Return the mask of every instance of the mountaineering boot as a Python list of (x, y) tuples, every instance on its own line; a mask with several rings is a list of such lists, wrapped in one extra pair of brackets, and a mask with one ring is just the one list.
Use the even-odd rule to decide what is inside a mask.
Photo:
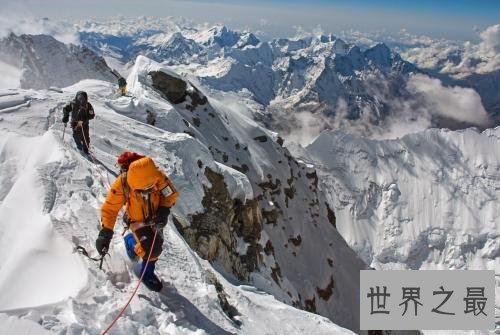
[(125, 235), (124, 240), (125, 244), (125, 248), (128, 256), (134, 263), (132, 266), (132, 270), (137, 277), (140, 278), (145, 268), (144, 276), (142, 281), (148, 289), (158, 292), (162, 289), (163, 285), (160, 279), (156, 276), (154, 272), (155, 268), (155, 261), (150, 261), (146, 268), (146, 264), (146, 261), (144, 260), (140, 263), (136, 263), (139, 259), (139, 257), (135, 251), (136, 243), (137, 243), (132, 233)]
[(146, 268), (142, 281), (146, 287), (152, 291), (159, 292), (164, 287), (160, 279), (154, 273), (156, 261), (151, 261), (146, 265), (146, 261), (144, 259), (139, 267), (139, 263), (134, 264), (133, 268), (135, 274), (139, 279), (146, 266)]

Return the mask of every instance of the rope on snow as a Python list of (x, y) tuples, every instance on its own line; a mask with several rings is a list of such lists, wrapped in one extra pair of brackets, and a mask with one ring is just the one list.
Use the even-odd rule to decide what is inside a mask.
[(105, 335), (114, 325), (122, 315), (126, 309), (129, 305), (133, 298), (136, 294), (141, 283), (151, 257), (158, 230), (155, 230), (155, 232), (150, 250), (146, 263), (136, 286), (135, 289), (127, 302), (119, 313), (114, 319), (111, 323), (101, 334), (101, 335)]

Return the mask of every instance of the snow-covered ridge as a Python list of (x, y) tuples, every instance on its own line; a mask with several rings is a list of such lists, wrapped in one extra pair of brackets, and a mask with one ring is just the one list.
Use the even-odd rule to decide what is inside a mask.
[[(222, 108), (217, 101), (194, 108), (187, 106), (191, 101), (176, 105), (170, 103), (151, 87), (150, 79), (139, 74), (155, 69), (165, 70), (144, 57), (129, 78), (134, 97), (116, 97), (113, 84), (94, 80), (87, 80), (66, 88), (61, 92), (12, 90), (2, 96), (4, 108), (0, 109), (1, 169), (9, 173), (1, 176), (2, 196), (0, 207), (3, 223), (2, 238), (22, 239), (33, 235), (22, 235), (19, 226), (43, 228), (44, 239), (31, 243), (33, 249), (24, 249), (30, 257), (22, 258), (23, 253), (11, 253), (6, 241), (0, 251), (5, 261), (0, 268), (2, 312), (19, 317), (23, 322), (2, 316), (1, 321), (17, 332), (43, 328), (53, 332), (67, 331), (97, 333), (106, 326), (131, 292), (135, 281), (128, 271), (121, 238), (116, 233), (112, 243), (111, 257), (105, 261), (105, 272), (98, 271), (94, 264), (71, 252), (74, 244), (86, 245), (91, 251), (98, 230), (100, 205), (106, 193), (106, 185), (115, 178), (106, 171), (112, 170), (117, 155), (125, 149), (150, 154), (160, 167), (170, 175), (182, 195), (175, 207), (176, 216), (183, 222), (191, 220), (193, 214), (204, 214), (203, 199), (215, 184), (209, 171), (221, 175), (230, 198), (244, 202), (259, 198), (258, 208), (264, 203), (269, 213), (260, 236), (254, 250), (261, 259), (248, 283), (272, 293), (281, 300), (325, 314), (352, 328), (356, 329), (356, 280), (351, 280), (363, 264), (325, 219), (305, 220), (317, 211), (307, 213), (310, 201), (320, 196), (305, 191), (312, 186), (298, 164), (273, 140), (275, 136), (237, 112)], [(217, 271), (227, 272), (217, 258), (211, 264), (199, 258), (171, 224), (167, 230), (167, 246), (158, 266), (160, 276), (168, 283), (166, 290), (158, 295), (143, 290), (116, 326), (115, 333), (139, 332), (193, 334), (235, 333), (258, 334), (269, 332), (276, 334), (300, 334), (307, 330), (320, 334), (350, 333), (324, 318), (295, 309), (252, 287), (227, 282)], [(61, 142), (60, 108), (79, 90), (86, 90), (98, 116), (91, 123), (91, 141), (97, 165), (84, 158), (75, 150), (70, 136)], [(222, 311), (212, 280), (214, 276), (223, 286), (229, 303), (237, 309), (239, 326)], [(274, 202), (259, 186), (272, 173), (272, 184), (279, 178), (297, 191), (274, 188)], [(327, 259), (310, 260), (316, 249), (311, 242), (325, 244), (325, 255), (335, 264), (328, 266)], [(66, 283), (67, 275), (52, 281), (53, 274), (65, 270), (67, 260), (72, 266), (71, 273), (79, 279)], [(235, 243), (235, 252), (243, 256), (250, 255), (249, 242), (239, 238)], [(157, 128), (142, 122), (146, 108), (157, 114)], [(42, 148), (25, 166), (21, 164), (34, 148), (33, 142)], [(43, 287), (45, 297), (12, 285), (37, 288)], [(329, 292), (325, 291), (315, 298), (316, 288), (325, 289), (335, 277), (335, 287)], [(352, 292), (352, 297), (342, 298), (338, 290)], [(287, 248), (281, 244), (288, 239), (295, 241)], [(322, 201), (316, 210), (327, 211)], [(305, 199), (292, 195), (300, 190)], [(33, 262), (39, 267), (20, 266)], [(17, 281), (7, 279), (16, 274)], [(276, 212), (279, 205), (284, 214)], [(21, 204), (28, 210), (19, 211)], [(31, 197), (22, 196), (28, 191)]]
[[(240, 76), (238, 81), (230, 77), (208, 77), (206, 81), (216, 88), (229, 87), (234, 91), (245, 88), (254, 93), (255, 99), (261, 103), (268, 104), (275, 96), (279, 96), (280, 79), (285, 74), (275, 71), (284, 60), (295, 55), (315, 59), (310, 65), (317, 66), (320, 59), (330, 57), (334, 55), (346, 57), (351, 60), (352, 65), (339, 65), (338, 71), (344, 75), (348, 72), (352, 75), (354, 70), (361, 70), (369, 67), (385, 69), (394, 66), (408, 72), (414, 70), (410, 64), (406, 64), (388, 49), (384, 46), (377, 46), (365, 53), (358, 50), (350, 51), (353, 47), (332, 35), (315, 38), (308, 38), (296, 40), (278, 39), (268, 42), (261, 42), (253, 33), (232, 31), (225, 26), (217, 26), (209, 28), (187, 28), (172, 22), (161, 31), (146, 26), (141, 30), (132, 32), (128, 34), (121, 32), (117, 37), (101, 32), (106, 30), (100, 29), (101, 33), (96, 33), (96, 29), (81, 27), (80, 38), (82, 42), (96, 51), (106, 55), (112, 50), (125, 62), (132, 60), (138, 53), (146, 55), (154, 60), (171, 64), (187, 64), (191, 68), (196, 64), (202, 64), (222, 58), (235, 60), (234, 66), (240, 66), (230, 72)], [(258, 80), (262, 83), (262, 74), (272, 73), (270, 78), (272, 82), (270, 88), (271, 93), (265, 93), (265, 90), (256, 91), (257, 87), (250, 82)], [(245, 66), (251, 69), (245, 76), (240, 73)], [(295, 72), (301, 69), (288, 68), (286, 72)], [(403, 63), (398, 66), (392, 63)], [(127, 38), (127, 44), (122, 42)], [(156, 34), (159, 38), (153, 38)]]
[[(156, 112), (158, 126), (173, 132), (186, 132), (206, 145), (216, 161), (243, 173), (249, 181), (242, 184), (251, 185), (252, 190), (246, 194), (252, 193), (257, 202), (250, 203), (247, 213), (236, 221), (237, 233), (235, 242), (242, 238), (249, 244), (246, 255), (240, 255), (243, 262), (234, 258), (234, 250), (238, 249), (238, 243), (231, 249), (213, 247), (221, 235), (225, 240), (224, 245), (232, 244), (224, 231), (218, 231), (219, 236), (206, 239), (193, 238), (190, 243), (198, 248), (208, 259), (215, 258), (220, 262), (226, 271), (234, 273), (238, 276), (245, 276), (245, 268), (256, 272), (250, 276), (256, 286), (271, 287), (274, 293), (285, 301), (331, 317), (335, 320), (350, 327), (357, 324), (355, 311), (357, 302), (355, 296), (340, 298), (341, 292), (334, 290), (321, 299), (317, 292), (328, 286), (332, 279), (346, 290), (356, 292), (358, 269), (365, 267), (350, 250), (346, 249), (344, 242), (327, 218), (328, 210), (322, 194), (317, 192), (314, 172), (295, 161), (276, 135), (261, 127), (236, 105), (233, 109), (223, 97), (209, 98), (207, 105), (195, 106), (189, 96), (184, 103), (168, 104), (157, 98), (162, 96), (158, 90), (151, 89), (155, 83), (148, 74), (157, 71), (164, 71), (174, 79), (179, 77), (165, 66), (144, 57), (138, 57), (127, 80), (130, 84), (130, 89), (137, 98), (129, 105), (127, 115), (144, 119), (144, 109)], [(204, 214), (208, 220), (223, 221), (233, 220), (231, 215), (222, 217), (206, 208)], [(196, 237), (198, 223), (192, 227), (183, 227), (185, 234)], [(205, 171), (205, 175), (216, 189), (215, 194), (219, 194), (219, 183)], [(227, 205), (224, 210), (233, 213), (238, 218), (238, 206)], [(315, 257), (317, 245), (325, 245), (322, 257)], [(225, 203), (227, 198), (210, 200), (204, 198), (204, 202), (215, 201)], [(328, 260), (337, 259), (337, 266), (328, 265), (325, 269), (325, 264), (332, 264)], [(124, 111), (122, 107), (113, 104), (113, 109)], [(233, 259), (232, 265), (228, 266), (228, 259)], [(196, 214), (191, 220), (198, 222)], [(247, 221), (246, 214), (254, 218)], [(310, 284), (304, 286), (304, 279)], [(338, 304), (339, 298), (345, 302)], [(297, 245), (289, 241), (298, 241)]]
[(415, 35), (404, 29), (394, 36), (378, 32), (366, 33), (350, 30), (340, 35), (350, 42), (365, 47), (370, 47), (379, 42), (384, 42), (392, 49), (398, 51), (404, 59), (414, 64), (420, 68), (447, 83), (475, 89), (480, 95), (486, 109), (496, 116), (497, 125), (500, 115), (499, 102), (500, 97), (497, 93), (500, 82), (500, 24), (495, 24), (478, 33), (478, 41), (464, 41), (432, 38), (428, 36)]

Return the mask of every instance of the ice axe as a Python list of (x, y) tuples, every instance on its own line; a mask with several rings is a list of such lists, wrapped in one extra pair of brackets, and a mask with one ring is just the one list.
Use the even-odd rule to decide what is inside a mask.
[(91, 260), (97, 262), (99, 262), (99, 269), (102, 270), (102, 267), (103, 261), (105, 257), (108, 253), (107, 254), (108, 249), (106, 248), (103, 249), (103, 253), (100, 258), (92, 257), (90, 256), (87, 251), (83, 246), (75, 246), (74, 251), (79, 253)]
[(65, 132), (67, 125), (67, 123), (64, 123), (63, 135), (62, 136), (62, 141), (64, 141)]

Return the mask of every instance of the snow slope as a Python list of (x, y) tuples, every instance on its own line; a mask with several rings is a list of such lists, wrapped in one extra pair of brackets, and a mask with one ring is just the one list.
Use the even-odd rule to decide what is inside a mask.
[(351, 245), (372, 266), (385, 268), (393, 263), (403, 264), (412, 269), (426, 268), (426, 264), (440, 264), (450, 268), (492, 268), (498, 267), (500, 249), (499, 220), (500, 160), (500, 127), (481, 132), (473, 129), (454, 132), (434, 129), (406, 136), (399, 140), (376, 141), (357, 137), (339, 131), (325, 132), (312, 144), (306, 148), (307, 152), (328, 176), (323, 179), (325, 187), (329, 190), (331, 203), (337, 208), (338, 229)]
[[(3, 227), (0, 239), (0, 254), (4, 257), (0, 269), (0, 310), (10, 310), (43, 305), (60, 301), (69, 296), (75, 296), (86, 282), (85, 266), (79, 258), (71, 253), (72, 247), (70, 243), (54, 232), (47, 209), (49, 199), (44, 186), (51, 173), (48, 168), (54, 167), (54, 162), (61, 161), (64, 157), (56, 150), (47, 152), (46, 148), (55, 147), (59, 145), (53, 135), (49, 133), (38, 136), (28, 137), (2, 132), (0, 145), (1, 151), (6, 159), (2, 160), (2, 199), (0, 212), (3, 222)], [(68, 273), (64, 276), (53, 276), (62, 269)], [(31, 210), (25, 211), (19, 204), (29, 204)], [(36, 277), (38, 285), (25, 285)], [(41, 289), (47, 286), (52, 286), (58, 289), (52, 291)]]
[[(134, 98), (115, 96), (112, 85), (102, 81), (88, 80), (67, 88), (63, 92), (23, 90), (17, 89), (2, 93), (5, 108), (0, 109), (0, 135), (1, 193), (0, 214), (2, 218), (0, 255), (5, 260), (0, 267), (0, 322), (3, 330), (8, 329), (17, 334), (44, 333), (97, 334), (109, 323), (128, 298), (136, 282), (128, 269), (122, 241), (118, 232), (113, 238), (110, 255), (104, 262), (104, 271), (99, 271), (96, 264), (71, 251), (75, 244), (83, 245), (92, 251), (99, 224), (99, 208), (114, 177), (111, 173), (117, 155), (124, 150), (134, 150), (152, 155), (158, 165), (172, 177), (182, 196), (175, 209), (180, 218), (202, 209), (203, 185), (209, 184), (199, 169), (196, 161), (201, 160), (215, 171), (223, 172), (235, 196), (251, 197), (243, 174), (215, 162), (208, 148), (196, 139), (186, 134), (169, 132), (129, 118), (126, 114), (134, 111)], [(310, 330), (318, 334), (351, 333), (323, 317), (296, 309), (277, 301), (274, 297), (255, 288), (228, 281), (190, 248), (171, 224), (165, 230), (167, 246), (157, 268), (167, 285), (159, 295), (142, 289), (110, 334), (233, 334), (300, 334)], [(96, 111), (96, 119), (91, 122), (91, 141), (97, 165), (82, 156), (76, 151), (68, 130), (62, 142), (61, 107), (81, 89), (87, 91)], [(229, 303), (237, 309), (239, 325), (222, 311), (213, 281), (214, 277), (223, 285)], [(129, 106), (118, 113), (110, 106)], [(158, 98), (155, 103), (169, 105)]]
[(481, 132), (472, 128), (460, 131), (433, 129), (405, 136), (397, 140), (369, 140), (339, 131), (323, 132), (302, 154), (320, 170), (321, 187), (328, 193), (328, 200), (337, 215), (337, 228), (353, 249), (369, 264), (376, 269), (452, 270), (495, 270), (497, 278), (496, 295), (497, 329), (500, 312), (500, 272), (500, 203), (500, 127)]
[[(138, 57), (127, 81), (134, 99), (121, 99), (108, 105), (118, 112), (143, 121), (146, 108), (157, 115), (157, 126), (172, 132), (184, 132), (190, 134), (206, 146), (216, 161), (242, 173), (239, 178), (248, 179), (259, 214), (251, 227), (242, 229), (235, 227), (233, 233), (221, 242), (218, 236), (202, 236), (192, 242), (206, 252), (205, 256), (221, 263), (225, 272), (244, 278), (251, 272), (250, 280), (258, 287), (270, 292), (283, 301), (332, 318), (335, 322), (351, 329), (357, 329), (359, 270), (367, 267), (347, 246), (328, 218), (328, 211), (323, 194), (317, 191), (314, 171), (299, 163), (278, 142), (277, 134), (268, 131), (248, 117), (250, 113), (243, 108), (233, 106), (222, 96), (210, 99), (207, 105), (191, 108), (189, 97), (184, 103), (170, 104), (163, 100), (157, 91), (151, 89), (151, 79), (146, 73), (160, 70), (177, 77), (171, 70), (145, 57)], [(238, 251), (242, 239), (250, 245), (241, 255)], [(232, 248), (213, 248), (214, 244), (231, 244)], [(220, 217), (215, 214), (215, 221), (226, 220), (227, 214)], [(207, 215), (211, 216), (209, 208), (205, 208)], [(215, 235), (225, 234), (224, 229)], [(226, 260), (234, 256), (232, 263)], [(205, 229), (212, 229), (210, 223)], [(323, 250), (319, 256), (318, 249)]]

